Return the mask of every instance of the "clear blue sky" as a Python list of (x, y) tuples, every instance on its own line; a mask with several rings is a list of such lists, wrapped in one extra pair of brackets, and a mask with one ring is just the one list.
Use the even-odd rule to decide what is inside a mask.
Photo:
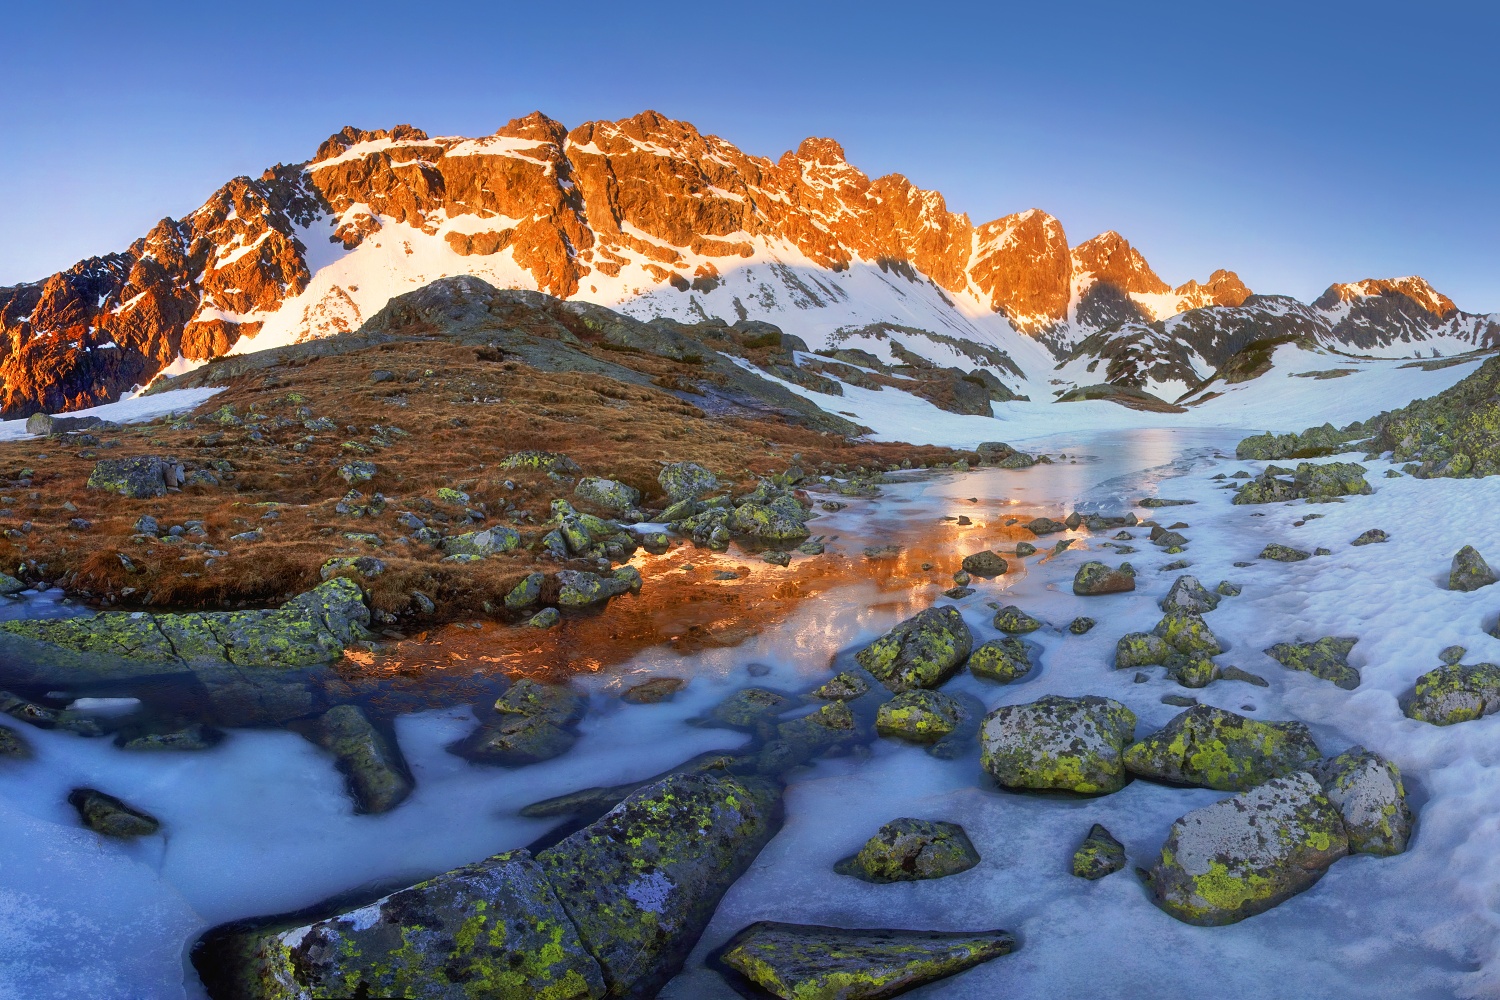
[(1252, 288), (1312, 298), (1332, 281), (1420, 273), (1470, 311), (1500, 311), (1500, 15), (1480, 4), (1037, 4), (738, 3), (734, 4), (191, 4), (18, 4), (6, 12), (6, 57), (0, 83), (0, 284), (36, 279), (88, 255), (122, 249), (161, 217), (186, 215), (229, 177), (308, 158), (322, 139), (347, 123), (374, 128), (408, 121), (435, 134), (482, 134), (536, 108), (569, 125), (628, 116), (648, 107), (690, 121), (752, 153), (775, 157), (807, 135), (832, 135), (869, 175), (896, 171), (938, 191), (977, 222), (1036, 205), (1060, 217), (1074, 244), (1105, 229), (1118, 229), (1174, 284), (1222, 266), (1237, 270)]

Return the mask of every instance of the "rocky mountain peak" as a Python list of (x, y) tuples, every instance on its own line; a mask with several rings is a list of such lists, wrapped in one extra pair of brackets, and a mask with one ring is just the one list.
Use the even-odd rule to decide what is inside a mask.
[(1401, 297), (1435, 317), (1443, 319), (1459, 310), (1452, 300), (1435, 290), (1428, 281), (1418, 276), (1385, 279), (1366, 279), (1358, 282), (1333, 284), (1313, 304), (1315, 308), (1332, 309), (1342, 303), (1382, 297)]
[(1171, 287), (1154, 272), (1142, 254), (1117, 232), (1107, 231), (1075, 247), (1072, 252), (1072, 262), (1075, 273), (1092, 275), (1093, 281), (1107, 283), (1123, 293), (1161, 294), (1171, 291)]

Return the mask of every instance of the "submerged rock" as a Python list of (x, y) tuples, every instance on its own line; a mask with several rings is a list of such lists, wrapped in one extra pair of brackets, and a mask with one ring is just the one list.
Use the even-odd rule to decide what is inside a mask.
[(621, 696), (621, 700), (635, 704), (652, 704), (670, 700), (688, 683), (682, 679), (674, 677), (658, 677), (630, 687)]
[(1074, 876), (1090, 880), (1097, 880), (1122, 869), (1127, 861), (1123, 845), (1102, 825), (1096, 823), (1092, 827), (1072, 858), (1072, 872)]
[(155, 834), (160, 828), (159, 821), (145, 812), (138, 810), (112, 795), (90, 788), (76, 788), (69, 793), (68, 802), (74, 807), (85, 826), (98, 833), (117, 838), (130, 838)]
[(972, 649), (972, 633), (959, 612), (952, 606), (928, 609), (901, 623), (857, 654), (856, 660), (890, 690), (898, 693), (916, 688), (934, 687), (946, 680), (963, 664)]
[(1299, 722), (1262, 722), (1207, 705), (1196, 705), (1179, 714), (1160, 730), (1129, 747), (1124, 754), (1125, 767), (1133, 774), (1155, 780), (1227, 791), (1241, 791), (1304, 768), (1321, 757), (1307, 727)]
[(851, 700), (859, 698), (870, 691), (870, 684), (861, 674), (851, 671), (846, 671), (840, 673), (812, 692), (812, 696), (826, 700)]
[(1251, 790), (1186, 814), (1173, 824), (1158, 861), (1145, 876), (1155, 903), (1169, 914), (1189, 924), (1212, 926), (1233, 923), (1271, 908), (1315, 884), (1329, 866), (1350, 851), (1342, 818), (1311, 774), (1301, 771), (1269, 781)]
[(1348, 664), (1348, 656), (1358, 641), (1357, 637), (1325, 637), (1309, 643), (1278, 643), (1264, 650), (1266, 654), (1287, 668), (1302, 671), (1332, 682), (1341, 688), (1352, 690), (1358, 687), (1361, 679), (1358, 669)]
[(1084, 596), (1094, 596), (1133, 591), (1135, 587), (1135, 572), (1127, 570), (1124, 566), (1118, 569), (1111, 569), (1102, 562), (1091, 561), (1083, 564), (1076, 572), (1072, 587), (1075, 595)]
[(340, 705), (323, 714), (312, 729), (313, 741), (334, 755), (360, 812), (377, 814), (392, 810), (410, 795), (413, 785), (407, 767), (396, 746), (373, 726), (360, 708), (353, 705)]
[(1411, 833), (1413, 820), (1399, 768), (1381, 756), (1360, 746), (1356, 746), (1340, 755), (1320, 761), (1309, 768), (1342, 818), (1348, 836), (1350, 853), (1364, 853), (1387, 856), (1403, 853)]
[(760, 721), (780, 714), (788, 709), (792, 703), (787, 697), (777, 692), (762, 688), (746, 688), (734, 693), (714, 708), (711, 714), (713, 719), (727, 726), (744, 729), (752, 728)]
[(884, 1000), (1011, 952), (1016, 947), (1014, 938), (1006, 931), (964, 932), (852, 929), (760, 921), (739, 932), (720, 954), (719, 961), (780, 1000)]
[(883, 736), (900, 738), (919, 743), (930, 743), (938, 741), (958, 728), (962, 715), (960, 705), (955, 699), (933, 691), (918, 689), (900, 693), (880, 706), (875, 724), (877, 732)]
[(20, 733), (8, 727), (0, 727), (0, 758), (14, 759), (26, 759), (31, 757), (33, 753), (30, 745)]
[(961, 826), (949, 822), (902, 818), (886, 824), (855, 855), (840, 862), (835, 867), (836, 872), (878, 883), (935, 879), (969, 870), (982, 860)]
[(1075, 698), (1048, 696), (1033, 703), (998, 707), (986, 717), (980, 735), (983, 767), (1003, 786), (1011, 788), (1064, 790), (1086, 794), (1108, 793), (1120, 789), (1130, 780), (1123, 763), (1123, 748), (1134, 739), (1135, 713), (1119, 702), (1095, 696)]
[(1427, 672), (1416, 680), (1413, 693), (1405, 700), (1404, 711), (1408, 717), (1436, 725), (1444, 726), (1478, 719), (1500, 710), (1500, 666), (1487, 663), (1469, 665), (1446, 665)]
[(976, 677), (1008, 683), (1024, 677), (1033, 667), (1026, 644), (1023, 640), (1013, 637), (1006, 637), (984, 643), (974, 650), (968, 661), (968, 668)]
[(1473, 591), (1495, 583), (1498, 577), (1478, 552), (1471, 546), (1465, 545), (1453, 558), (1450, 569), (1448, 589), (1458, 591)]

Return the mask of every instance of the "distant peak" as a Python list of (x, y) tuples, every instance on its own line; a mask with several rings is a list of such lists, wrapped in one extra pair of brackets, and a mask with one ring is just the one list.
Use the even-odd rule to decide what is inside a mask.
[(1452, 300), (1435, 290), (1426, 279), (1419, 276), (1408, 276), (1396, 278), (1371, 279), (1331, 285), (1313, 305), (1319, 308), (1331, 308), (1341, 302), (1384, 296), (1402, 296), (1410, 300), (1426, 311), (1443, 319), (1459, 310)]
[(1092, 274), (1095, 281), (1108, 283), (1127, 293), (1162, 293), (1170, 291), (1171, 287), (1154, 272), (1142, 254), (1117, 232), (1111, 230), (1100, 234), (1075, 247), (1072, 252), (1074, 271)]
[(824, 137), (808, 137), (800, 143), (796, 151), (796, 159), (827, 165), (838, 165), (846, 162), (845, 150), (840, 143), (833, 139)]

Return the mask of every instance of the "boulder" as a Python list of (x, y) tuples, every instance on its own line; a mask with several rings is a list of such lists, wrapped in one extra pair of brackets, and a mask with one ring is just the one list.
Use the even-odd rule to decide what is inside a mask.
[(777, 692), (762, 688), (747, 688), (736, 692), (714, 708), (711, 714), (714, 720), (732, 728), (746, 729), (753, 728), (758, 722), (785, 712), (792, 704), (791, 700)]
[(1377, 528), (1372, 528), (1362, 533), (1349, 544), (1356, 546), (1361, 546), (1378, 543), (1383, 543), (1389, 541), (1389, 535), (1381, 529)]
[(1093, 881), (1123, 869), (1127, 860), (1123, 845), (1102, 825), (1094, 824), (1072, 857), (1072, 875)]
[(1356, 463), (1315, 463), (1301, 462), (1294, 471), (1271, 465), (1260, 475), (1239, 487), (1232, 502), (1236, 504), (1257, 504), (1304, 499), (1314, 503), (1350, 495), (1366, 495), (1374, 492), (1364, 478), (1366, 468)]
[(101, 490), (136, 499), (159, 497), (164, 496), (169, 488), (177, 488), (185, 481), (183, 466), (173, 460), (154, 456), (139, 456), (127, 458), (97, 460), (86, 484), (86, 488)]
[(856, 699), (868, 693), (871, 689), (869, 683), (862, 674), (851, 671), (843, 671), (812, 692), (813, 696), (821, 699), (846, 701)]
[(246, 930), (232, 926), (209, 933), (194, 951), (193, 960), (211, 994), (229, 1000), (271, 997), (397, 996), (460, 999), (479, 995), (516, 1000), (545, 997), (549, 1000), (599, 1000), (607, 995), (604, 976), (560, 902), (541, 865), (524, 849), (497, 855), (385, 896), (368, 905), (311, 923)]
[(1311, 553), (1278, 543), (1270, 543), (1260, 552), (1258, 558), (1283, 562), (1290, 562), (1303, 561), (1311, 557)]
[(377, 814), (392, 810), (409, 796), (414, 787), (404, 760), (395, 744), (373, 726), (358, 706), (346, 704), (330, 709), (317, 720), (311, 734), (315, 743), (334, 754), (360, 812)]
[(964, 932), (852, 929), (760, 921), (739, 932), (720, 953), (718, 960), (779, 1000), (885, 1000), (1011, 952), (1017, 944), (1007, 931)]
[(1495, 583), (1498, 577), (1478, 552), (1471, 546), (1466, 545), (1453, 557), (1450, 569), (1448, 589), (1458, 591), (1473, 591)]
[(975, 649), (968, 660), (968, 668), (976, 677), (1008, 683), (1024, 677), (1033, 667), (1025, 641), (1012, 637), (1006, 637), (984, 643)]
[(1225, 791), (1241, 791), (1307, 767), (1321, 755), (1307, 727), (1299, 722), (1262, 722), (1207, 705), (1197, 705), (1179, 714), (1160, 730), (1129, 747), (1124, 754), (1125, 767), (1134, 775), (1175, 784), (1203, 787)]
[(972, 633), (955, 607), (928, 608), (903, 622), (856, 654), (857, 661), (888, 688), (898, 693), (916, 688), (933, 688), (952, 676), (968, 657), (972, 647)]
[(1340, 815), (1311, 774), (1302, 770), (1187, 814), (1174, 823), (1156, 864), (1145, 877), (1155, 903), (1169, 914), (1189, 924), (1213, 926), (1233, 923), (1271, 908), (1314, 885), (1331, 864), (1349, 852), (1348, 838)]
[(780, 789), (770, 781), (719, 774), (678, 774), (633, 793), (602, 818), (536, 856), (588, 953), (598, 962), (611, 998), (653, 998), (665, 983), (679, 971), (709, 921), (721, 897), (751, 863), (776, 830), (780, 819)]
[(552, 452), (532, 450), (526, 450), (510, 454), (498, 464), (500, 468), (532, 470), (563, 475), (575, 475), (581, 471), (577, 463), (564, 454)]
[(0, 573), (0, 596), (12, 597), (28, 589), (29, 585), (22, 581), (8, 574)]
[(25, 738), (17, 731), (8, 727), (0, 727), (0, 758), (13, 759), (28, 759), (33, 755), (33, 751)]
[(882, 883), (935, 879), (969, 870), (982, 860), (961, 826), (949, 822), (901, 818), (884, 825), (856, 854), (838, 863), (834, 868), (838, 873), (857, 877), (869, 882)]
[(1307, 769), (1318, 779), (1325, 793), (1341, 816), (1348, 836), (1350, 853), (1364, 853), (1385, 856), (1403, 853), (1411, 834), (1413, 820), (1399, 769), (1395, 764), (1361, 746), (1356, 746), (1342, 754), (1319, 761)]
[(1159, 636), (1147, 633), (1127, 633), (1117, 643), (1114, 665), (1116, 669), (1123, 669), (1165, 664), (1172, 651), (1166, 641)]
[(685, 462), (674, 462), (665, 466), (658, 474), (658, 482), (669, 500), (675, 503), (685, 500), (695, 500), (713, 493), (722, 485), (714, 473), (697, 463)]
[(933, 743), (948, 735), (958, 727), (963, 714), (959, 703), (951, 697), (932, 691), (917, 689), (900, 693), (879, 707), (876, 722), (876, 730), (881, 736), (894, 737), (920, 743)]
[(159, 820), (111, 795), (91, 788), (76, 788), (69, 793), (68, 801), (75, 809), (84, 825), (90, 829), (105, 836), (124, 839), (155, 834), (160, 828)]
[(588, 477), (579, 480), (575, 487), (574, 495), (583, 500), (588, 501), (613, 512), (623, 512), (637, 506), (642, 498), (641, 493), (633, 487), (613, 480), (597, 477)]
[(986, 550), (965, 556), (961, 562), (962, 570), (974, 576), (985, 578), (991, 578), (1005, 574), (1009, 568), (1005, 559), (993, 551)]
[(517, 611), (534, 606), (539, 602), (546, 577), (544, 573), (537, 572), (528, 574), (515, 584), (502, 601), (508, 610)]
[(1153, 634), (1163, 639), (1166, 644), (1178, 653), (1188, 656), (1214, 656), (1224, 651), (1222, 645), (1200, 615), (1182, 611), (1169, 611), (1158, 623), (1153, 630)]
[(1108, 793), (1120, 789), (1130, 780), (1123, 763), (1123, 748), (1134, 740), (1135, 714), (1120, 702), (1095, 696), (1072, 698), (1049, 695), (1033, 703), (998, 707), (986, 717), (980, 735), (983, 767), (1005, 788), (1063, 790), (1086, 794)]
[(1090, 631), (1097, 623), (1094, 619), (1083, 616), (1079, 616), (1074, 619), (1068, 624), (1067, 628), (1070, 633), (1074, 635), (1083, 635)]
[(1164, 612), (1180, 611), (1200, 615), (1216, 609), (1221, 596), (1206, 589), (1195, 576), (1182, 575), (1175, 580), (1167, 595), (1159, 604)]
[(571, 749), (578, 737), (541, 717), (518, 716), (503, 716), (497, 721), (479, 727), (467, 737), (450, 747), (450, 751), (474, 762), (512, 767), (524, 766), (556, 758)]
[(1122, 566), (1120, 569), (1111, 569), (1102, 562), (1090, 561), (1080, 566), (1075, 575), (1072, 588), (1076, 596), (1094, 596), (1133, 591), (1135, 587), (1135, 573)]
[(502, 526), (496, 526), (479, 531), (469, 532), (442, 540), (441, 549), (449, 555), (484, 557), (514, 550), (520, 544), (520, 537), (517, 532)]
[(735, 507), (729, 515), (727, 526), (732, 533), (773, 544), (797, 542), (809, 537), (811, 531), (805, 526), (811, 512), (790, 495), (783, 495), (772, 499), (765, 503), (747, 502)]
[(639, 591), (641, 583), (639, 572), (632, 567), (626, 565), (607, 576), (576, 570), (562, 570), (555, 574), (560, 585), (557, 602), (560, 607), (584, 607), (604, 602), (616, 596)]
[(1352, 690), (1358, 687), (1361, 679), (1358, 669), (1348, 664), (1348, 656), (1358, 641), (1357, 637), (1325, 637), (1309, 643), (1278, 643), (1264, 650), (1266, 654), (1287, 668), (1302, 671), (1332, 682), (1342, 689)]
[(587, 700), (563, 684), (544, 684), (528, 678), (521, 678), (494, 702), (494, 711), (502, 716), (517, 716), (542, 719), (555, 725), (564, 726), (574, 724), (582, 718), (587, 708)]
[(1009, 634), (1026, 634), (1041, 628), (1043, 623), (1016, 606), (1010, 605), (1002, 608), (995, 615), (992, 623), (994, 627)]
[(621, 696), (622, 701), (635, 704), (653, 704), (670, 700), (688, 683), (682, 679), (674, 677), (656, 677), (628, 688)]
[(1037, 517), (1023, 526), (1035, 535), (1040, 536), (1068, 530), (1066, 523), (1047, 517)]
[(1436, 725), (1444, 726), (1478, 719), (1500, 710), (1500, 666), (1488, 663), (1443, 665), (1422, 675), (1415, 682), (1413, 693), (1404, 701), (1404, 712), (1408, 717)]

